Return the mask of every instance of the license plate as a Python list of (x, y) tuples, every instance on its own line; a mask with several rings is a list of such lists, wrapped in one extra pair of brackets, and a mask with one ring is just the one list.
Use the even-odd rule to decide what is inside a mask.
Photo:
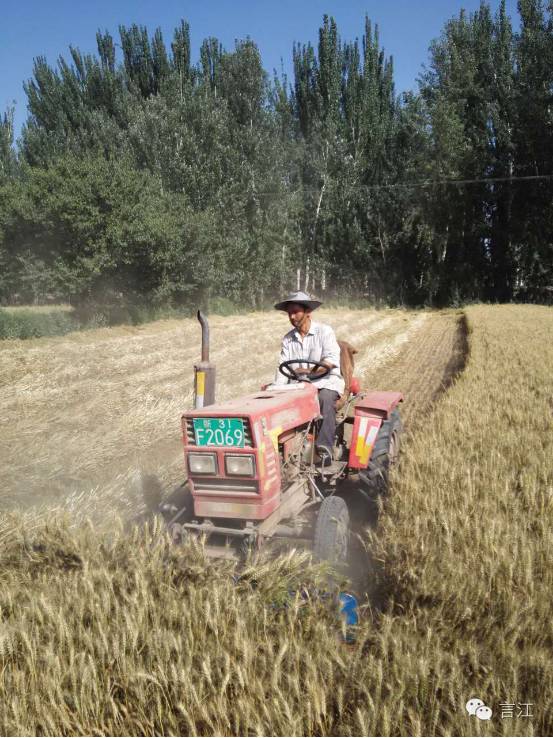
[(242, 448), (245, 444), (244, 427), (244, 421), (239, 418), (194, 418), (193, 423), (196, 445), (201, 446), (236, 447)]

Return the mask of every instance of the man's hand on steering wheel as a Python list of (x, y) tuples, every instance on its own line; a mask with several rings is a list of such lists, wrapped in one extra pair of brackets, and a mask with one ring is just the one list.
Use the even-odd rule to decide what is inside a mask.
[[(325, 363), (311, 360), (299, 359), (297, 360), (289, 360), (281, 363), (278, 368), (279, 372), (289, 379), (300, 381), (311, 381), (320, 379), (327, 376), (332, 368)], [(302, 367), (292, 368), (293, 364), (308, 364), (315, 368), (315, 372), (313, 369)]]

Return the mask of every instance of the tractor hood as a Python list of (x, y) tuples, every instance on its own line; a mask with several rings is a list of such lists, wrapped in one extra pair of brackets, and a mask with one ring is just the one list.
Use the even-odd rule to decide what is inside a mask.
[(186, 417), (225, 417), (231, 415), (253, 415), (257, 417), (264, 415), (270, 417), (276, 412), (281, 421), (284, 417), (280, 418), (280, 411), (288, 411), (290, 423), (286, 423), (287, 428), (312, 420), (319, 412), (317, 400), (317, 388), (309, 383), (303, 382), (263, 390), (231, 400), (210, 405), (204, 408), (191, 410), (186, 413)]

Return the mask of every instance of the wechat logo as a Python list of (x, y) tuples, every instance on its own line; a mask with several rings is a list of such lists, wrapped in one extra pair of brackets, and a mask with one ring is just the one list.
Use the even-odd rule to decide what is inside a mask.
[(466, 709), (469, 714), (475, 716), (481, 720), (490, 720), (492, 716), (492, 712), (491, 708), (487, 707), (481, 699), (475, 698), (471, 698), (466, 704)]

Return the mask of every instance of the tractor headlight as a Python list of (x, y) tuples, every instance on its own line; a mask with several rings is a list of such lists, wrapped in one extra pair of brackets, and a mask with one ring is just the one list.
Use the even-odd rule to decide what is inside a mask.
[(209, 453), (188, 453), (188, 463), (190, 474), (210, 474), (215, 475), (217, 471), (216, 455)]
[(255, 473), (255, 467), (254, 456), (250, 454), (245, 454), (241, 455), (225, 455), (225, 465), (226, 473), (230, 476), (246, 476), (253, 477)]

